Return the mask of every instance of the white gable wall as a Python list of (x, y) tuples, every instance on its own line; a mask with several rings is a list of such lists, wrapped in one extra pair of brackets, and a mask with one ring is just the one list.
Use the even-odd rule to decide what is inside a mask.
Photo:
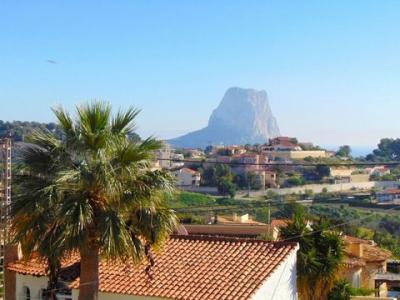
[(29, 288), (30, 292), (31, 300), (38, 300), (41, 294), (40, 293), (41, 289), (43, 289), (47, 288), (48, 282), (48, 281), (47, 277), (39, 277), (35, 276), (27, 275), (16, 274), (16, 299), (18, 300), (22, 299), (26, 299), (24, 293), (24, 287), (25, 287)]
[(255, 295), (250, 300), (295, 300), (297, 299), (296, 267), (297, 259), (297, 251), (294, 251), (273, 273), (260, 288), (256, 291)]

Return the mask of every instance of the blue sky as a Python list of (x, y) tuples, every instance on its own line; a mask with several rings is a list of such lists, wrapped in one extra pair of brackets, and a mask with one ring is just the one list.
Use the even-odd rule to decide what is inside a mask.
[(49, 107), (60, 103), (68, 108), (91, 99), (102, 99), (110, 101), (114, 107), (138, 106), (143, 110), (139, 120), (139, 132), (143, 135), (154, 134), (164, 139), (205, 126), (211, 112), (218, 104), (227, 88), (232, 86), (249, 87), (266, 90), (283, 134), (325, 145), (349, 144), (354, 145), (375, 145), (381, 137), (399, 137), (400, 85), (400, 1), (338, 1), (222, 1), (171, 1), (25, 1), (1, 0), (0, 6), (0, 119), (47, 121), (54, 120)]

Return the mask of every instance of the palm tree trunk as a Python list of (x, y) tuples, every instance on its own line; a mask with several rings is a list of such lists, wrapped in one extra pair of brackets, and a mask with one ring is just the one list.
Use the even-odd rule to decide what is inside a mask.
[(58, 282), (58, 278), (60, 267), (61, 267), (59, 261), (53, 260), (50, 258), (48, 258), (49, 274), (49, 279), (48, 288), (50, 299), (51, 300), (57, 300), (56, 294), (57, 290)]
[(81, 256), (80, 269), (80, 280), (79, 295), (78, 300), (98, 300), (99, 276), (99, 247), (94, 243), (89, 243), (88, 247), (80, 251)]

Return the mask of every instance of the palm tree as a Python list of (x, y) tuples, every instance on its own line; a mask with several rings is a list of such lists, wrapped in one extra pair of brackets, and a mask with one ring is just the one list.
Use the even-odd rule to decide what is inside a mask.
[(307, 216), (303, 209), (297, 209), (292, 220), (287, 227), (281, 229), (281, 235), (283, 239), (287, 239), (298, 242), (300, 247), (298, 252), (297, 267), (297, 283), (300, 299), (305, 300), (320, 300), (327, 299), (328, 293), (332, 289), (343, 255), (343, 243), (339, 233), (328, 230), (328, 224), (322, 220), (316, 221), (311, 227), (308, 225)]
[[(164, 205), (164, 194), (173, 190), (173, 180), (167, 172), (150, 169), (154, 151), (163, 145), (152, 137), (140, 142), (130, 138), (134, 130), (134, 120), (140, 111), (131, 108), (124, 112), (118, 112), (113, 118), (110, 105), (102, 102), (95, 102), (77, 108), (77, 116), (75, 120), (61, 108), (53, 109), (64, 137), (59, 141), (51, 132), (35, 132), (30, 138), (31, 145), (23, 151), (19, 190), (12, 209), (14, 242), (21, 243), (25, 256), (35, 251), (50, 261), (49, 268), (56, 274), (60, 257), (72, 251), (79, 251), (81, 257), (79, 299), (83, 300), (98, 299), (99, 276), (98, 267), (100, 257), (125, 260), (132, 259), (137, 261), (146, 257), (150, 258), (150, 247), (158, 248), (176, 226), (176, 215)], [(48, 239), (38, 238), (42, 232), (47, 232)], [(45, 251), (49, 245), (57, 251)], [(54, 257), (50, 257), (48, 252), (52, 252)]]

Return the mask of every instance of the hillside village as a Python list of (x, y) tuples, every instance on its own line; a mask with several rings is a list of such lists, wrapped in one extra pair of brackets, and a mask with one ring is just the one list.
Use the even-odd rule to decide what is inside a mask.
[(319, 194), (323, 191), (348, 193), (350, 196), (362, 192), (367, 199), (366, 192), (373, 198), (371, 202), (383, 204), (396, 204), (400, 195), (397, 182), (400, 177), (400, 169), (377, 164), (370, 166), (357, 166), (357, 162), (364, 163), (365, 159), (351, 157), (349, 146), (343, 146), (338, 152), (328, 151), (312, 144), (298, 142), (296, 138), (286, 137), (276, 137), (261, 145), (225, 146), (209, 146), (204, 150), (187, 148), (174, 149), (166, 143), (163, 148), (156, 153), (156, 162), (153, 167), (170, 170), (177, 179), (177, 185), (185, 190), (199, 192), (227, 195), (227, 191), (221, 191), (222, 187), (218, 186), (216, 177), (224, 177), (224, 175), (216, 175), (216, 168), (220, 168), (222, 173), (226, 173), (225, 178), (232, 178), (224, 184), (234, 186), (235, 193), (246, 191), (248, 195), (252, 194), (260, 196), (270, 191), (280, 193)]
[[(302, 283), (295, 267), (302, 268), (298, 258), (305, 249), (301, 246), (303, 242), (296, 233), (305, 231), (313, 237), (325, 220), (333, 224), (337, 222), (350, 225), (338, 227), (337, 236), (343, 245), (335, 273), (344, 281), (332, 283), (332, 293), (342, 284), (348, 284), (354, 299), (373, 299), (396, 295), (400, 289), (400, 243), (395, 237), (399, 232), (394, 228), (400, 221), (384, 212), (396, 210), (400, 206), (399, 171), (396, 166), (389, 166), (384, 163), (365, 164), (366, 158), (352, 158), (350, 146), (343, 146), (336, 152), (326, 150), (312, 144), (301, 142), (292, 137), (274, 137), (262, 144), (251, 145), (209, 146), (204, 149), (196, 148), (174, 148), (165, 142), (154, 152), (150, 167), (153, 172), (167, 172), (172, 178), (178, 193), (167, 203), (175, 210), (181, 224), (174, 230), (164, 252), (150, 257), (148, 266), (144, 261), (140, 266), (120, 264), (112, 265), (107, 261), (100, 261), (102, 271), (100, 289), (102, 299), (123, 299), (124, 295), (139, 295), (148, 297), (194, 299), (219, 299), (228, 293), (218, 289), (220, 283), (230, 280), (232, 287), (227, 286), (230, 295), (236, 294), (238, 299), (261, 299), (273, 289), (275, 296), (270, 299), (294, 299), (301, 293), (306, 300), (310, 282)], [(24, 262), (22, 254), (9, 249), (4, 257), (6, 278), (10, 278), (4, 287), (12, 296), (15, 291), (27, 299), (39, 295), (39, 299), (48, 299), (46, 263), (36, 257)], [(260, 279), (235, 282), (228, 278), (228, 274), (216, 273), (210, 282), (203, 273), (193, 276), (195, 270), (203, 268), (205, 273), (214, 272), (218, 266), (217, 261), (226, 268), (235, 265), (247, 265), (248, 253), (263, 246), (271, 253), (267, 261), (263, 255), (258, 258), (256, 264), (265, 267), (252, 270), (253, 277)], [(62, 262), (58, 277), (65, 283), (60, 284), (57, 299), (79, 299), (79, 256), (73, 254)], [(152, 279), (159, 289), (134, 283), (123, 274), (126, 267), (136, 271), (142, 282)], [(171, 262), (181, 270), (170, 280), (163, 279)], [(185, 247), (193, 265), (181, 264), (181, 247)], [(224, 257), (218, 256), (220, 244), (234, 256)], [(354, 220), (354, 215), (366, 220), (360, 227), (351, 225)], [(19, 153), (30, 145), (15, 141)], [(217, 252), (213, 255), (198, 249), (196, 245), (210, 249)], [(321, 300), (328, 296), (321, 286), (314, 293), (321, 293)], [(324, 250), (317, 248), (325, 243), (314, 241), (316, 249), (325, 257)], [(185, 283), (178, 290), (173, 286), (176, 279)], [(212, 266), (205, 267), (200, 263), (207, 260), (215, 262)], [(237, 250), (238, 245), (248, 245), (245, 252)], [(238, 274), (228, 273), (234, 276), (242, 276), (240, 269), (235, 269)], [(321, 274), (321, 281), (315, 282), (317, 286), (325, 282)], [(116, 275), (120, 276), (117, 283), (112, 280)], [(193, 277), (192, 283), (185, 281), (189, 276)], [(287, 278), (284, 282), (277, 284), (280, 278)], [(208, 282), (198, 286), (193, 282)], [(307, 221), (303, 224), (297, 217)], [(283, 269), (281, 261), (286, 262)], [(12, 159), (19, 161), (19, 156)]]
[(0, 87), (0, 300), (400, 300), (400, 91), (399, 87), (400, 45), (400, 0), (275, 1), (271, 0), (199, 1), (65, 1), (42, 0), (38, 1), (0, 1), (1, 48)]
[[(266, 199), (268, 203), (277, 199), (283, 203), (288, 200), (307, 205), (318, 204), (332, 206), (336, 205), (384, 210), (392, 210), (400, 207), (399, 171), (396, 166), (390, 167), (384, 164), (362, 165), (365, 159), (352, 157), (348, 146), (341, 147), (338, 152), (327, 151), (310, 143), (302, 143), (291, 137), (276, 137), (261, 145), (225, 146), (207, 147), (204, 151), (200, 149), (173, 149), (166, 144), (156, 155), (160, 160), (155, 163), (155, 167), (164, 167), (171, 171), (176, 179), (176, 184), (183, 190), (222, 197), (226, 196), (247, 201)], [(400, 289), (400, 263), (395, 259), (400, 251), (395, 254), (379, 246), (373, 239), (371, 235), (361, 238), (345, 234), (343, 230), (344, 256), (339, 272), (341, 277), (346, 279), (354, 289), (359, 289), (364, 296), (371, 295), (378, 297), (396, 295), (396, 290)], [(180, 233), (190, 235), (223, 236), (231, 237), (262, 238), (276, 242), (283, 238), (279, 230), (294, 221), (287, 219), (278, 219), (279, 213), (271, 215), (271, 209), (267, 210), (263, 223), (253, 218), (259, 213), (254, 207), (248, 206), (255, 215), (249, 215), (244, 207), (231, 215), (219, 208), (206, 211), (196, 210), (196, 205), (194, 200), (183, 213), (183, 225)], [(229, 181), (225, 187), (220, 187), (218, 180), (213, 177), (230, 178), (233, 192), (229, 192)], [(312, 227), (312, 220), (307, 226)], [(353, 232), (348, 233), (361, 236)]]

